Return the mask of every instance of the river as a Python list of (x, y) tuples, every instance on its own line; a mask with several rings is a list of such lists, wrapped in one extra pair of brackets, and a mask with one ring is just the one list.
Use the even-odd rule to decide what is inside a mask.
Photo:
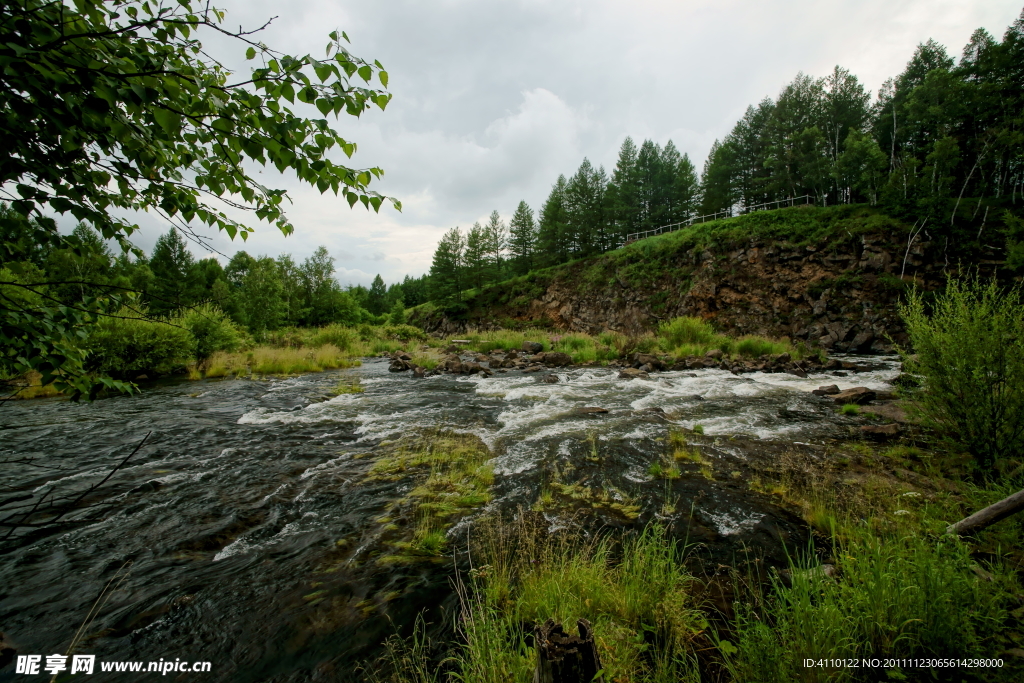
[[(359, 368), (283, 379), (155, 382), (140, 395), (75, 404), (59, 399), (7, 402), (0, 411), (0, 502), (25, 497), (4, 507), (3, 514), (28, 512), (43, 495), (73, 499), (99, 481), (149, 433), (138, 453), (56, 527), (17, 528), (4, 542), (0, 563), (0, 629), (21, 655), (64, 653), (84, 623), (75, 652), (95, 654), (98, 661), (210, 661), (209, 681), (304, 681), (346, 679), (388, 634), (407, 627), (418, 610), (452, 603), (448, 579), (452, 560), (380, 566), (381, 515), (411, 487), (408, 482), (366, 481), (381, 445), (431, 427), (476, 435), (490, 450), (495, 478), (492, 499), (483, 511), (467, 516), (448, 532), (453, 540), (470, 531), (477, 514), (531, 507), (551, 473), (573, 470), (572, 481), (606, 491), (643, 509), (636, 519), (602, 519), (605, 524), (625, 526), (659, 519), (690, 541), (709, 562), (727, 563), (742, 551), (781, 563), (783, 543), (799, 543), (807, 534), (799, 519), (748, 489), (743, 461), (795, 448), (812, 458), (830, 440), (844, 436), (854, 420), (838, 415), (832, 402), (808, 393), (824, 383), (886, 390), (899, 365), (892, 358), (872, 358), (871, 371), (846, 375), (732, 374), (719, 370), (655, 373), (650, 380), (621, 380), (611, 368), (576, 368), (556, 372), (557, 381), (513, 371), (487, 378), (443, 375), (422, 379), (388, 371), (385, 359), (370, 359)], [(670, 429), (703, 427), (704, 436), (690, 435), (712, 464), (671, 481), (650, 476), (649, 464), (663, 452)], [(331, 396), (341, 378), (358, 379), (364, 392)], [(35, 680), (16, 675), (13, 662), (0, 669), (0, 680)], [(552, 527), (569, 522), (556, 511), (545, 511)], [(109, 674), (101, 680), (138, 680), (138, 674)], [(580, 412), (586, 406), (608, 412)]]

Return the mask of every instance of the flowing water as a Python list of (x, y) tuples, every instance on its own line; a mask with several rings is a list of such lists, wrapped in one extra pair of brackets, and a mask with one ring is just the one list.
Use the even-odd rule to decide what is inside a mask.
[[(796, 448), (813, 458), (823, 443), (845, 433), (851, 420), (837, 415), (833, 403), (808, 393), (822, 384), (887, 389), (898, 368), (892, 359), (873, 359), (872, 370), (847, 376), (768, 374), (735, 375), (719, 370), (656, 373), (648, 380), (623, 380), (611, 369), (581, 368), (560, 371), (552, 384), (540, 374), (503, 373), (487, 378), (442, 375), (423, 379), (388, 372), (386, 360), (370, 360), (359, 368), (285, 379), (177, 381), (154, 385), (140, 395), (79, 405), (60, 400), (9, 402), (0, 409), (0, 518), (28, 513), (44, 495), (72, 501), (98, 482), (148, 434), (145, 443), (111, 479), (60, 520), (63, 525), (18, 528), (5, 540), (0, 558), (0, 629), (21, 653), (64, 653), (94, 605), (98, 606), (74, 652), (96, 654), (99, 661), (209, 660), (213, 670), (203, 680), (350, 680), (353, 666), (421, 609), (452, 601), (448, 578), (452, 560), (382, 566), (380, 515), (411, 488), (410, 482), (367, 481), (367, 473), (383, 445), (432, 426), (478, 436), (491, 450), (495, 481), (488, 509), (465, 517), (448, 533), (454, 540), (470, 530), (477, 514), (531, 507), (553, 477), (601, 492), (624, 507), (635, 503), (639, 516), (606, 515), (598, 522), (620, 527), (660, 519), (709, 563), (729, 564), (738, 554), (753, 552), (770, 562), (784, 562), (783, 543), (800, 544), (807, 534), (800, 520), (750, 491), (744, 479), (745, 461)], [(705, 436), (695, 438), (711, 466), (686, 468), (674, 481), (652, 478), (648, 466), (665, 452), (670, 429), (700, 425)], [(330, 396), (339, 378), (358, 378), (365, 392)], [(572, 523), (567, 512), (549, 508), (545, 513), (552, 527)], [(23, 680), (10, 664), (0, 669), (0, 680)], [(104, 680), (136, 680), (140, 674), (104, 674)], [(607, 413), (584, 413), (583, 407), (602, 407)]]

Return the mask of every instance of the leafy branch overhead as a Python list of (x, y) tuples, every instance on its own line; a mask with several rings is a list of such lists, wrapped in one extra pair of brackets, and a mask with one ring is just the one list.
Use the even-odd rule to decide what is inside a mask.
[[(380, 168), (354, 169), (331, 160), (335, 147), (350, 158), (357, 146), (332, 129), (326, 116), (359, 115), (374, 105), (384, 110), (392, 95), (371, 85), (376, 80), (385, 89), (389, 78), (379, 62), (369, 63), (349, 53), (345, 33), (331, 32), (325, 58), (284, 56), (252, 38), (257, 31), (228, 31), (222, 28), (225, 12), (185, 0), (174, 2), (123, 0), (16, 0), (0, 6), (0, 108), (0, 132), (6, 149), (0, 160), (1, 195), (20, 215), (41, 215), (48, 209), (92, 223), (105, 237), (119, 240), (124, 248), (137, 226), (114, 214), (127, 210), (154, 210), (184, 227), (193, 220), (243, 238), (253, 229), (224, 213), (228, 207), (245, 209), (289, 235), (293, 229), (283, 210), (284, 190), (269, 188), (250, 175), (251, 161), (295, 173), (302, 181), (377, 210), (386, 198), (368, 186), (384, 172)], [(197, 38), (200, 30), (216, 31), (244, 43), (247, 58), (259, 64), (241, 79), (207, 54)], [(296, 100), (314, 106), (324, 118), (304, 118), (293, 111)]]

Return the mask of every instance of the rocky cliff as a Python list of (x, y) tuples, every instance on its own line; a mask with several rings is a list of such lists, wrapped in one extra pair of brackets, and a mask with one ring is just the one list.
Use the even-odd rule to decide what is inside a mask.
[[(675, 233), (634, 243), (614, 252), (553, 268), (484, 289), (466, 301), (468, 310), (457, 317), (423, 310), (413, 319), (428, 330), (454, 335), (469, 329), (533, 325), (594, 333), (611, 330), (634, 334), (657, 328), (659, 322), (678, 316), (701, 316), (726, 333), (784, 337), (838, 351), (886, 353), (905, 340), (895, 305), (910, 285), (932, 291), (951, 273), (968, 266), (925, 230), (914, 236), (907, 225), (866, 208), (835, 207), (831, 210), (810, 208), (779, 211), (772, 229), (761, 229), (772, 220), (764, 215), (744, 226), (742, 218), (703, 227), (695, 234)], [(995, 250), (970, 257), (968, 264), (989, 273), (1001, 263)], [(805, 221), (801, 230), (786, 228), (787, 215)], [(807, 213), (818, 223), (814, 230), (806, 228)]]

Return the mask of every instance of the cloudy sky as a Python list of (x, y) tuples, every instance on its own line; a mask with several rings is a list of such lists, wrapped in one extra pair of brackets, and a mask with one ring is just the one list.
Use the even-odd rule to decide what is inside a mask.
[[(386, 112), (369, 111), (360, 121), (346, 116), (334, 127), (360, 146), (353, 165), (383, 167), (386, 175), (375, 189), (403, 201), (401, 214), (386, 205), (378, 215), (299, 184), (273, 170), (263, 172), (269, 185), (287, 188), (294, 203), (288, 213), (297, 231), (287, 239), (263, 223), (245, 245), (215, 235), (216, 249), (229, 255), (241, 247), (254, 254), (291, 253), (300, 260), (324, 244), (335, 258), (341, 284), (368, 284), (378, 272), (388, 283), (428, 271), (436, 240), (450, 227), (467, 227), (496, 209), (507, 219), (522, 198), (537, 210), (559, 174), (571, 175), (584, 157), (611, 170), (625, 136), (664, 143), (670, 139), (700, 167), (712, 142), (726, 134), (748, 105), (776, 95), (799, 71), (822, 77), (838, 64), (850, 69), (874, 94), (885, 80), (901, 71), (917, 44), (933, 37), (957, 56), (975, 28), (984, 27), (998, 37), (1021, 12), (1021, 0), (502, 0), (273, 0), (220, 0), (230, 27), (252, 28), (276, 16), (261, 40), (283, 53), (322, 56), (328, 33), (337, 28), (349, 33), (353, 54), (384, 63), (394, 97)], [(211, 50), (230, 66), (245, 69), (241, 46), (210, 41)], [(136, 242), (148, 251), (163, 227), (155, 217), (143, 217), (144, 233)]]

